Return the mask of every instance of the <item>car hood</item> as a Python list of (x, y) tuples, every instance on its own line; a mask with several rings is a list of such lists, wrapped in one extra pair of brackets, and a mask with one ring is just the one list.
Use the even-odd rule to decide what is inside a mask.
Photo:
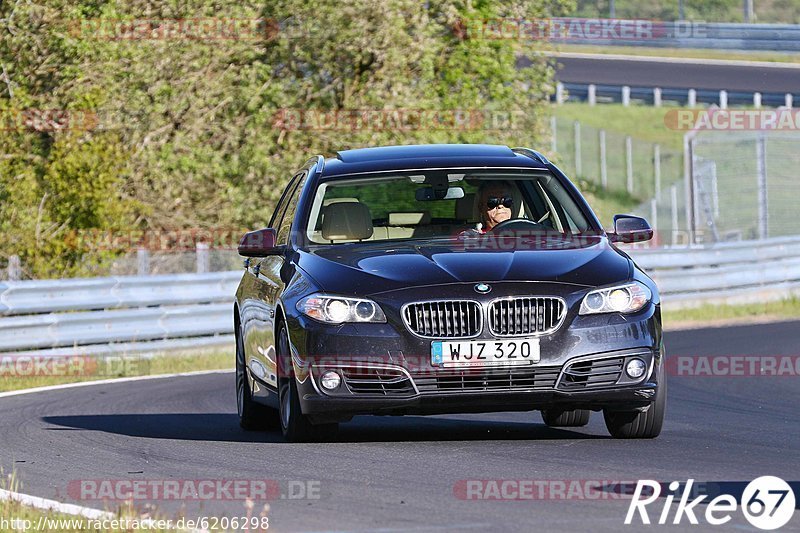
[(347, 295), (366, 295), (406, 288), (453, 283), (467, 283), (513, 281), (535, 281), (568, 283), (584, 286), (601, 286), (629, 279), (632, 274), (632, 261), (622, 252), (612, 246), (604, 235), (576, 239), (549, 239), (523, 245), (513, 243), (510, 249), (497, 249), (503, 246), (472, 246), (467, 242), (455, 240), (340, 244), (299, 251), (296, 260), (299, 267), (313, 278), (323, 291)]

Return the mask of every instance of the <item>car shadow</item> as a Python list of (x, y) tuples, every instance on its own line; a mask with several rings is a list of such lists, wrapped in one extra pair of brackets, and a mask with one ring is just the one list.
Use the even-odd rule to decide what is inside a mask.
[[(550, 428), (540, 422), (520, 422), (473, 419), (412, 416), (393, 417), (359, 416), (349, 422), (341, 424), (339, 432), (326, 442), (389, 442), (531, 440), (599, 439), (610, 437), (590, 433), (581, 428), (569, 429)], [(133, 437), (195, 441), (285, 443), (279, 430), (248, 432), (240, 429), (236, 414), (220, 413), (166, 413), (162, 414), (120, 414), (43, 416), (42, 421), (54, 427), (45, 427), (44, 431), (61, 431), (78, 430), (97, 431)]]

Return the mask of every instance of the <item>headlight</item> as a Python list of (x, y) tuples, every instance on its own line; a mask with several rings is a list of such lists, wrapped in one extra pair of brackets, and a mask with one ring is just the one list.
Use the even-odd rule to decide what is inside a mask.
[(595, 290), (587, 294), (581, 302), (580, 315), (617, 312), (624, 313), (631, 313), (641, 310), (650, 300), (652, 296), (651, 291), (646, 286), (639, 282), (632, 282), (623, 285)]
[(315, 294), (300, 300), (297, 304), (297, 309), (308, 317), (327, 323), (364, 322), (386, 323), (386, 317), (378, 305), (369, 299), (352, 298)]

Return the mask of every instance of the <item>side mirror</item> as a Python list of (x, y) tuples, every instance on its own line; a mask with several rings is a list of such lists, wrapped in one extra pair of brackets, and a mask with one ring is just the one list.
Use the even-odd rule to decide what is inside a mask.
[(258, 230), (252, 231), (245, 234), (240, 241), (238, 248), (239, 255), (247, 257), (265, 257), (271, 255), (277, 255), (283, 252), (283, 246), (276, 246), (276, 230), (272, 228), (264, 228)]
[(648, 222), (643, 218), (630, 215), (618, 215), (614, 215), (614, 232), (608, 235), (613, 242), (631, 243), (649, 241), (653, 236), (653, 231)]

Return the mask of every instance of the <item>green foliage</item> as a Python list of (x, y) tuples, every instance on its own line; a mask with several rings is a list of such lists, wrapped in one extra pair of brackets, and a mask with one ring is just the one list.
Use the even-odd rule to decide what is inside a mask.
[[(0, 109), (59, 109), (97, 112), (98, 126), (80, 131), (24, 127), (0, 132), (0, 258), (19, 253), (29, 277), (91, 274), (122, 250), (97, 251), (73, 236), (85, 230), (160, 229), (263, 226), (292, 171), (313, 154), (363, 146), (433, 142), (484, 142), (534, 146), (542, 143), (547, 96), (552, 92), (552, 68), (528, 41), (478, 39), (457, 32), (459, 21), (506, 17), (538, 18), (564, 15), (573, 7), (568, 0), (505, 1), (487, 0), (346, 0), (325, 3), (297, 0), (221, 4), (205, 0), (183, 2), (52, 0), (0, 3), (4, 39), (0, 40)], [(488, 128), (395, 129), (391, 128), (288, 130), (276, 127), (275, 117), (285, 109), (322, 111), (390, 109), (471, 110), (511, 113), (518, 121)], [(110, 39), (98, 30), (98, 21), (132, 20), (170, 20), (193, 18), (258, 19), (269, 23), (236, 39)], [(523, 53), (534, 59), (530, 68), (516, 69), (516, 56)]]

